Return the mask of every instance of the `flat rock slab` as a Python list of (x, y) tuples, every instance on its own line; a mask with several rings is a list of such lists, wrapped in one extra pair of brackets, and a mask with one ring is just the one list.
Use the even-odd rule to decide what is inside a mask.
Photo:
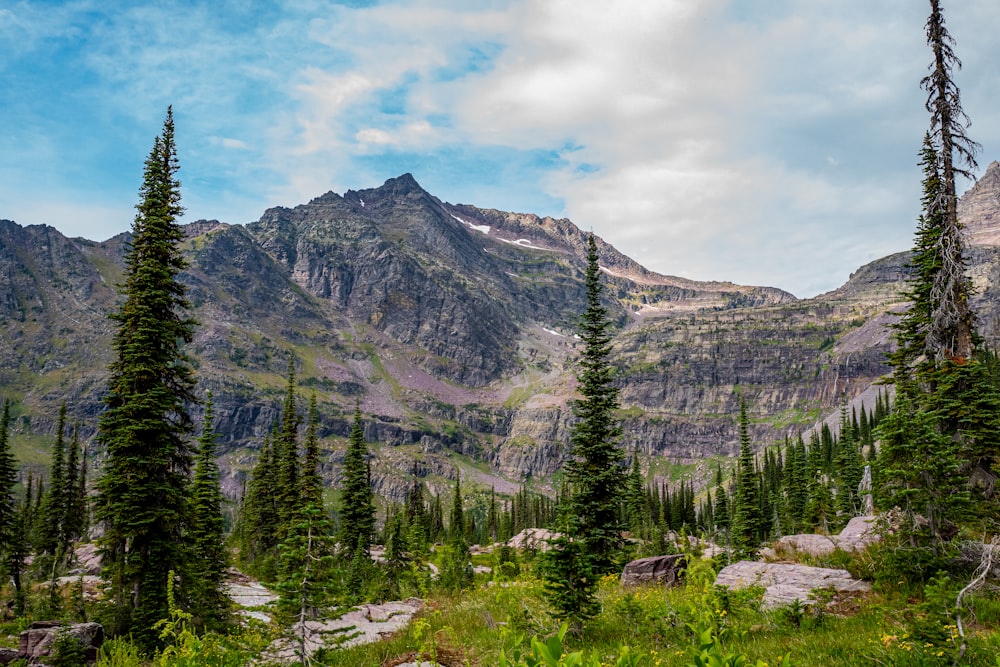
[[(310, 656), (321, 648), (342, 648), (379, 641), (387, 636), (406, 628), (416, 613), (424, 608), (423, 600), (412, 598), (405, 601), (389, 602), (382, 604), (366, 604), (355, 608), (339, 618), (325, 621), (310, 621), (293, 625), (290, 632), (298, 638), (305, 630), (305, 650)], [(297, 661), (298, 641), (280, 640), (273, 644), (268, 652), (267, 659), (286, 664)]]
[(871, 586), (868, 582), (854, 579), (846, 570), (815, 567), (793, 564), (741, 561), (723, 568), (717, 575), (715, 584), (732, 589), (739, 589), (751, 586), (761, 586), (765, 587), (764, 606), (771, 607), (788, 605), (797, 599), (803, 604), (812, 604), (816, 602), (811, 593), (814, 589), (829, 589), (839, 592), (862, 592), (870, 590)]

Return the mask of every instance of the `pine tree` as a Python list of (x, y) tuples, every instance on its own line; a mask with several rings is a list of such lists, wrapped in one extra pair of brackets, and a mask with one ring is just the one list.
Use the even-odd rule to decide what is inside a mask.
[[(14, 493), (14, 487), (17, 482), (17, 473), (16, 462), (11, 451), (10, 438), (10, 401), (6, 400), (0, 412), (0, 572), (9, 576), (15, 589), (14, 614), (18, 617), (25, 615), (26, 594), (21, 577), (29, 551), (27, 533), (32, 520), (31, 511), (30, 490), (23, 505), (17, 503)], [(30, 489), (31, 484), (30, 479), (25, 488)]]
[(730, 525), (728, 493), (723, 485), (723, 480), (721, 468), (721, 463), (717, 467), (715, 481), (716, 486), (715, 505), (713, 515), (715, 526), (722, 531), (728, 531)]
[(39, 550), (49, 556), (56, 556), (64, 542), (63, 535), (68, 498), (65, 495), (65, 434), (66, 406), (64, 401), (59, 410), (49, 478), (49, 489), (43, 500), (39, 528)]
[(74, 542), (83, 536), (85, 528), (85, 490), (81, 494), (81, 476), (85, 476), (81, 466), (79, 431), (78, 424), (74, 424), (67, 457), (63, 496), (66, 503), (64, 515), (64, 529), (62, 533), (64, 552), (68, 552)]
[(212, 396), (210, 391), (207, 395), (201, 435), (198, 442), (195, 472), (190, 491), (191, 505), (190, 523), (186, 535), (191, 558), (190, 578), (188, 586), (192, 612), (197, 624), (219, 629), (226, 619), (229, 602), (224, 590), (225, 573), (228, 567), (228, 555), (224, 545), (224, 522), (222, 514), (223, 498), (219, 484), (220, 474), (216, 459), (216, 433), (213, 426), (214, 414)]
[(456, 479), (448, 529), (448, 538), (445, 549), (440, 578), (441, 585), (448, 590), (457, 591), (466, 588), (473, 583), (473, 571), (465, 535), (465, 525), (466, 521), (462, 501), (460, 472), (456, 470)]
[(270, 433), (265, 438), (259, 455), (245, 486), (241, 503), (233, 531), (233, 540), (238, 549), (238, 559), (241, 566), (245, 571), (266, 580), (271, 579), (275, 572), (275, 561), (277, 554), (277, 541), (274, 528), (278, 522), (278, 516), (274, 493), (276, 477)]
[(122, 305), (110, 316), (116, 323), (106, 409), (100, 419), (97, 438), (108, 451), (95, 505), (96, 518), (105, 525), (105, 533), (99, 542), (111, 601), (119, 615), (109, 630), (117, 634), (131, 630), (137, 641), (148, 647), (156, 644), (153, 624), (168, 615), (166, 592), (167, 573), (185, 569), (182, 538), (186, 512), (186, 492), (192, 459), (187, 437), (192, 429), (188, 406), (195, 403), (193, 370), (181, 347), (192, 340), (195, 323), (187, 314), (186, 289), (177, 276), (187, 266), (178, 248), (184, 233), (177, 220), (181, 212), (172, 109), (168, 109), (163, 128), (146, 161), (140, 202), (133, 227), (131, 246), (126, 255)]
[(300, 421), (296, 411), (295, 372), (295, 358), (290, 354), (287, 375), (286, 395), (283, 405), (281, 426), (273, 441), (273, 446), (276, 474), (274, 492), (278, 513), (278, 523), (276, 530), (278, 539), (282, 540), (287, 533), (288, 527), (294, 522), (297, 511), (303, 506), (299, 497), (299, 466), (298, 429)]
[(962, 65), (952, 49), (954, 42), (946, 28), (939, 0), (930, 0), (931, 13), (926, 24), (926, 37), (933, 54), (930, 72), (920, 83), (928, 94), (925, 107), (931, 115), (929, 138), (937, 154), (940, 178), (932, 195), (926, 197), (925, 212), (929, 221), (940, 222), (937, 249), (939, 268), (934, 274), (930, 289), (930, 318), (924, 350), (928, 357), (938, 362), (948, 358), (971, 359), (975, 340), (974, 323), (969, 301), (971, 283), (966, 274), (961, 229), (957, 216), (956, 174), (972, 178), (972, 170), (976, 168), (975, 156), (980, 147), (967, 136), (966, 129), (970, 123), (961, 106), (959, 89), (952, 77), (952, 71)]
[(360, 407), (356, 405), (353, 423), (344, 460), (342, 475), (343, 479), (339, 539), (341, 551), (351, 559), (356, 551), (368, 557), (375, 526), (375, 513), (367, 463), (368, 451), (364, 436)]
[(0, 544), (7, 544), (14, 527), (17, 515), (16, 508), (16, 500), (14, 494), (14, 487), (17, 481), (17, 472), (16, 463), (11, 450), (9, 433), (10, 423), (10, 401), (4, 401), (0, 418)]
[(754, 455), (749, 434), (748, 419), (745, 400), (741, 396), (739, 420), (739, 431), (740, 451), (737, 470), (736, 485), (733, 501), (733, 512), (731, 531), (733, 550), (739, 556), (748, 556), (755, 553), (761, 539), (761, 529), (763, 521), (761, 514), (758, 481)]
[(623, 544), (619, 514), (619, 497), (625, 481), (624, 455), (618, 445), (622, 430), (615, 416), (619, 408), (617, 387), (613, 384), (613, 368), (610, 362), (611, 346), (611, 323), (606, 309), (600, 302), (602, 290), (595, 237), (591, 234), (588, 239), (587, 268), (585, 278), (587, 294), (587, 305), (579, 326), (583, 349), (579, 362), (578, 389), (583, 398), (574, 403), (573, 412), (577, 419), (572, 430), (572, 458), (564, 468), (570, 485), (569, 510), (575, 518), (574, 525), (579, 546), (591, 560), (590, 566), (598, 575), (615, 570)]

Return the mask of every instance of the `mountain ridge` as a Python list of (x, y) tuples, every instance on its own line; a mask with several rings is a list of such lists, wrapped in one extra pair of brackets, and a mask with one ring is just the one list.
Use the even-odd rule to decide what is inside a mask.
[[(366, 415), (366, 438), (379, 444), (372, 478), (385, 497), (401, 500), (414, 462), (419, 473), (442, 485), (458, 465), (494, 481), (545, 484), (566, 456), (575, 374), (574, 324), (583, 306), (584, 233), (570, 221), (441, 202), (406, 173), (373, 189), (324, 194), (296, 207), (269, 207), (256, 222), (241, 226), (205, 220), (186, 224), (183, 251), (192, 264), (183, 276), (200, 325), (190, 350), (205, 388), (214, 392), (228, 493), (235, 494), (278, 410), (289, 353), (295, 353), (301, 393), (318, 392), (328, 449), (323, 471), (335, 483), (353, 404), (358, 401)], [(680, 469), (695, 470), (703, 458), (735, 454), (737, 391), (750, 398), (757, 446), (804, 428), (834, 408), (844, 394), (858, 395), (885, 371), (886, 310), (903, 306), (898, 291), (907, 278), (904, 252), (861, 266), (841, 288), (807, 300), (776, 289), (656, 275), (599, 239), (608, 310), (619, 328), (614, 349), (627, 435), (623, 446), (639, 453), (648, 476), (668, 477)], [(111, 327), (105, 316), (114, 306), (128, 232), (102, 242), (65, 238), (55, 228), (0, 222), (0, 314), (8, 324), (0, 336), (0, 388), (22, 405), (18, 431), (27, 440), (51, 432), (59, 401), (66, 399), (89, 439), (100, 411)], [(988, 243), (976, 243), (969, 253), (986, 335), (997, 333), (995, 287), (1000, 284), (1000, 249)], [(970, 235), (990, 226), (1000, 208), (991, 204), (1000, 192), (997, 163), (962, 200)], [(45, 457), (41, 441), (33, 461)]]

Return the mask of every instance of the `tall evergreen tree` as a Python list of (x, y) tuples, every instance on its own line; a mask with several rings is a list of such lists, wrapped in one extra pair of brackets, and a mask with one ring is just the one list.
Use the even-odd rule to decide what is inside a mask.
[(223, 498), (219, 484), (220, 476), (216, 456), (216, 433), (213, 426), (214, 414), (212, 396), (210, 391), (207, 396), (201, 435), (198, 441), (198, 449), (194, 476), (190, 491), (191, 505), (190, 523), (186, 535), (191, 558), (190, 575), (188, 585), (192, 611), (198, 623), (210, 627), (220, 627), (226, 618), (229, 604), (224, 588), (225, 574), (228, 567), (228, 556), (224, 543), (224, 523), (222, 513)]
[(266, 435), (260, 454), (248, 481), (234, 532), (236, 541), (239, 547), (239, 560), (246, 570), (264, 579), (269, 579), (274, 576), (278, 542), (276, 535), (276, 527), (279, 522), (277, 505), (274, 491), (277, 483), (276, 463), (270, 436)]
[(116, 323), (106, 408), (99, 422), (97, 438), (108, 451), (95, 505), (96, 517), (106, 526), (100, 545), (111, 602), (119, 614), (111, 629), (115, 634), (130, 630), (141, 644), (152, 647), (157, 640), (152, 624), (168, 615), (166, 588), (168, 573), (185, 569), (182, 538), (186, 514), (186, 495), (192, 455), (187, 439), (192, 427), (188, 406), (195, 403), (193, 370), (182, 346), (192, 340), (195, 323), (186, 313), (190, 305), (177, 275), (187, 266), (178, 248), (184, 232), (177, 220), (181, 213), (172, 109), (168, 109), (161, 135), (156, 138), (146, 163), (131, 243), (125, 259), (124, 283), (121, 287), (125, 302), (110, 316)]
[(49, 479), (49, 489), (43, 500), (39, 529), (39, 550), (46, 555), (55, 556), (64, 543), (63, 534), (65, 526), (65, 514), (68, 499), (65, 494), (66, 490), (65, 485), (65, 435), (66, 405), (63, 401), (58, 414), (56, 436), (53, 448)]
[(353, 556), (357, 551), (367, 558), (369, 553), (375, 525), (375, 512), (366, 459), (368, 451), (364, 436), (360, 407), (356, 405), (353, 422), (343, 466), (343, 479), (339, 539), (342, 551)]
[[(0, 417), (0, 544), (7, 544), (13, 531), (17, 515), (14, 488), (17, 481), (17, 470), (15, 461), (11, 449), (9, 432), (10, 424), (10, 401), (4, 401)], [(0, 547), (0, 552), (4, 551)]]
[(745, 399), (740, 398), (739, 429), (740, 452), (738, 462), (735, 493), (733, 499), (733, 515), (731, 525), (732, 546), (736, 554), (742, 556), (749, 555), (755, 552), (760, 543), (762, 521), (756, 465), (749, 434), (748, 419)]
[(274, 438), (273, 443), (276, 473), (275, 500), (278, 510), (279, 523), (277, 527), (278, 540), (283, 539), (297, 512), (303, 506), (299, 494), (299, 464), (298, 431), (300, 420), (296, 410), (295, 375), (295, 356), (290, 354), (287, 375), (286, 393), (283, 408), (280, 429)]
[(67, 454), (63, 497), (65, 498), (64, 527), (62, 534), (64, 551), (68, 552), (74, 541), (81, 538), (84, 532), (85, 518), (85, 491), (81, 494), (81, 464), (79, 432), (78, 424), (74, 424)]
[(613, 571), (623, 547), (621, 532), (623, 527), (619, 515), (619, 498), (625, 482), (624, 455), (619, 446), (621, 427), (615, 415), (619, 408), (618, 390), (613, 381), (613, 368), (610, 362), (612, 329), (607, 310), (601, 303), (602, 286), (595, 237), (591, 234), (588, 238), (587, 267), (585, 277), (587, 305), (580, 322), (580, 337), (584, 346), (579, 360), (578, 391), (583, 397), (572, 405), (577, 420), (573, 426), (571, 440), (572, 458), (564, 468), (570, 485), (569, 510), (575, 518), (574, 524), (581, 549), (591, 560), (590, 566), (598, 575)]
[(473, 582), (473, 570), (465, 535), (465, 529), (466, 519), (462, 501), (460, 471), (456, 471), (456, 480), (451, 508), (449, 517), (448, 534), (441, 571), (441, 583), (445, 588), (455, 591), (468, 587)]
[(959, 89), (951, 73), (962, 66), (952, 48), (954, 41), (946, 29), (939, 0), (930, 0), (931, 12), (926, 24), (926, 37), (933, 54), (929, 73), (920, 83), (927, 92), (926, 109), (931, 115), (929, 137), (937, 155), (940, 177), (936, 191), (928, 199), (925, 212), (929, 220), (940, 222), (937, 250), (940, 267), (934, 274), (930, 289), (931, 309), (925, 348), (926, 355), (937, 361), (955, 357), (967, 360), (971, 358), (975, 341), (974, 324), (969, 299), (972, 284), (966, 274), (960, 223), (957, 216), (956, 174), (972, 178), (972, 170), (976, 168), (975, 156), (980, 147), (967, 136), (966, 129), (970, 123), (961, 106)]

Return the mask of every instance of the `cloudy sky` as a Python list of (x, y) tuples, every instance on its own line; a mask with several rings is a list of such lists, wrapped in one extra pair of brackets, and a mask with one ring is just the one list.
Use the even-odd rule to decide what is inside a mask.
[[(837, 287), (862, 263), (910, 246), (918, 206), (920, 179), (915, 157), (928, 122), (919, 82), (931, 57), (922, 33), (928, 7), (924, 0), (463, 0), (132, 2), (89, 0), (66, 2), (0, 0), (0, 217), (26, 224), (51, 224), (68, 235), (102, 240), (130, 226), (144, 160), (169, 104), (174, 104), (186, 219), (213, 218), (239, 224), (257, 219), (267, 206), (300, 204), (325, 192), (372, 187), (407, 171), (441, 200), (573, 219), (653, 270), (686, 277), (774, 285), (805, 297)], [(945, 0), (946, 20), (965, 68), (956, 74), (974, 138), (983, 145), (979, 173), (1000, 154), (1000, 1)]]

